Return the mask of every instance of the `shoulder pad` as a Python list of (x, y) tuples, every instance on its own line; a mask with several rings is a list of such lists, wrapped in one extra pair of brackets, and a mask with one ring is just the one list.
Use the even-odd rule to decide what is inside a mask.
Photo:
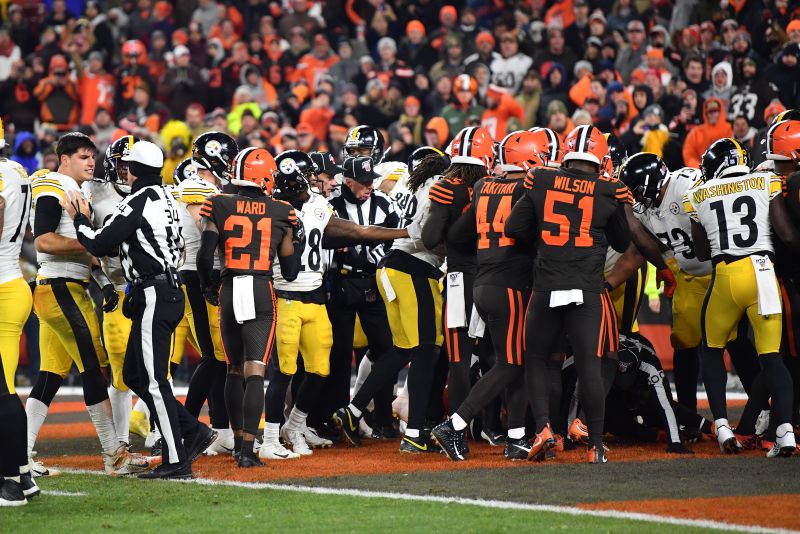
[(46, 196), (51, 196), (59, 200), (65, 199), (65, 188), (58, 174), (49, 172), (36, 178), (32, 183), (32, 195), (34, 200)]

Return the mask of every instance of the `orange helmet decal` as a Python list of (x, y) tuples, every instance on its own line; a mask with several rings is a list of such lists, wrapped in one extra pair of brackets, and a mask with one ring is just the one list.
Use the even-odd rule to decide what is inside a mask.
[(238, 153), (233, 162), (233, 178), (230, 183), (239, 186), (249, 186), (262, 188), (268, 194), (270, 194), (274, 185), (273, 174), (277, 168), (273, 156), (266, 150), (262, 148), (248, 147)]

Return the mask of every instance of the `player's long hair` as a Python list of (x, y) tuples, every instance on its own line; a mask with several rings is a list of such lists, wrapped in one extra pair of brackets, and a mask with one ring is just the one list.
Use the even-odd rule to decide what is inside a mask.
[(430, 178), (442, 174), (447, 168), (448, 160), (444, 157), (434, 154), (430, 154), (421, 160), (415, 167), (413, 171), (410, 175), (407, 184), (410, 191), (414, 193)]
[(455, 178), (462, 180), (467, 185), (471, 187), (479, 180), (485, 177), (487, 174), (485, 167), (479, 165), (459, 163), (452, 163), (444, 172), (442, 176), (444, 179)]

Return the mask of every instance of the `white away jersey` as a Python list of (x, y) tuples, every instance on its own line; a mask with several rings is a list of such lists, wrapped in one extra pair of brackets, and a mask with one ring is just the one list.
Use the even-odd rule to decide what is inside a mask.
[(774, 252), (769, 217), (769, 202), (783, 191), (780, 178), (771, 173), (751, 173), (742, 175), (720, 178), (699, 183), (685, 194), (683, 205), (685, 210), (692, 219), (704, 227), (710, 241), (712, 258), (722, 254), (740, 257), (760, 252)]
[[(396, 206), (398, 213), (402, 214), (405, 210), (408, 203), (412, 196), (407, 186), (409, 176), (407, 164), (400, 162), (391, 161), (393, 162), (384, 162), (374, 167), (374, 171), (382, 176), (375, 182), (374, 186), (377, 190), (384, 180), (390, 180), (395, 182), (394, 186), (388, 194)], [(404, 227), (412, 221), (401, 219), (401, 226)]]
[(28, 221), (31, 202), (31, 185), (27, 173), (23, 167), (17, 163), (3, 158), (0, 162), (0, 196), (5, 202), (2, 231), (0, 235), (0, 284), (22, 277), (19, 261), (21, 250)]
[[(53, 255), (37, 251), (37, 262), (40, 266), (38, 274), (43, 277), (48, 278), (61, 277), (84, 280), (88, 280), (91, 273), (91, 266), (92, 256), (87, 252), (70, 255)], [(32, 195), (33, 201), (31, 213), (31, 226), (34, 226), (38, 200), (48, 197), (55, 198), (59, 203), (65, 200), (66, 194), (73, 191), (82, 194), (81, 188), (73, 178), (57, 172), (51, 172), (43, 176), (36, 178), (32, 183)], [(77, 235), (72, 220), (63, 209), (59, 207), (61, 214), (56, 233), (66, 237), (76, 239)]]
[[(441, 176), (436, 176), (428, 179), (410, 198), (401, 214), (402, 227), (406, 227), (414, 221), (422, 228), (430, 212), (429, 190), (433, 183), (439, 180)], [(438, 246), (433, 250), (428, 250), (421, 240), (408, 237), (394, 240), (392, 249), (405, 252), (438, 268), (444, 263), (445, 251), (443, 244)]]
[[(200, 178), (193, 178), (184, 180), (172, 189), (173, 197), (179, 201), (178, 211), (181, 219), (182, 233), (185, 243), (185, 261), (180, 270), (197, 271), (196, 262), (201, 242), (201, 233), (195, 220), (187, 208), (188, 205), (202, 205), (207, 197), (221, 193), (214, 185)], [(214, 269), (221, 269), (219, 256), (214, 254)]]
[(324, 273), (329, 264), (330, 255), (322, 247), (322, 237), (325, 229), (333, 214), (333, 209), (324, 197), (312, 192), (310, 198), (297, 213), (304, 226), (306, 237), (306, 243), (302, 254), (300, 271), (295, 281), (287, 282), (281, 275), (279, 262), (275, 262), (273, 266), (273, 282), (275, 289), (287, 291), (308, 292), (315, 290), (322, 285)]
[(701, 261), (697, 259), (691, 236), (691, 221), (687, 213), (682, 209), (683, 199), (687, 191), (695, 185), (700, 178), (700, 170), (686, 167), (671, 172), (666, 185), (666, 190), (660, 206), (647, 210), (641, 220), (645, 227), (657, 237), (665, 247), (671, 250), (680, 269), (691, 275), (703, 276), (711, 273), (712, 265), (710, 261)]
[[(105, 221), (114, 211), (124, 197), (119, 194), (112, 183), (103, 181), (89, 181), (82, 185), (84, 195), (92, 205), (92, 221), (95, 228), (101, 227)], [(102, 270), (118, 291), (124, 291), (127, 284), (119, 257), (99, 257)]]

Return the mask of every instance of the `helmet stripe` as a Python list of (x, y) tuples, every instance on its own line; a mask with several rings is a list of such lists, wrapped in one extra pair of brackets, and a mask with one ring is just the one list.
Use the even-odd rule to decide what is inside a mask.
[(767, 132), (766, 139), (766, 154), (773, 154), (773, 135), (776, 128), (781, 122), (774, 122), (769, 128)]
[(580, 127), (580, 130), (576, 144), (575, 151), (578, 152), (587, 152), (588, 139), (589, 125), (584, 125)]
[(500, 143), (498, 153), (499, 160), (499, 164), (504, 165), (506, 164), (505, 151), (505, 147), (506, 143), (511, 137), (511, 136), (516, 134), (518, 132), (513, 132), (506, 135)]
[(548, 138), (549, 158), (550, 161), (555, 161), (558, 157), (558, 146), (559, 142), (558, 138), (552, 130), (548, 128), (544, 128), (545, 131)]
[(477, 127), (471, 127), (466, 131), (464, 132), (464, 136), (462, 144), (460, 148), (460, 156), (471, 156), (471, 149), (472, 139), (474, 135), (477, 130)]
[(745, 164), (744, 155), (744, 150), (740, 144), (739, 142), (732, 138), (731, 139), (737, 149), (738, 155), (738, 165), (743, 165)]

